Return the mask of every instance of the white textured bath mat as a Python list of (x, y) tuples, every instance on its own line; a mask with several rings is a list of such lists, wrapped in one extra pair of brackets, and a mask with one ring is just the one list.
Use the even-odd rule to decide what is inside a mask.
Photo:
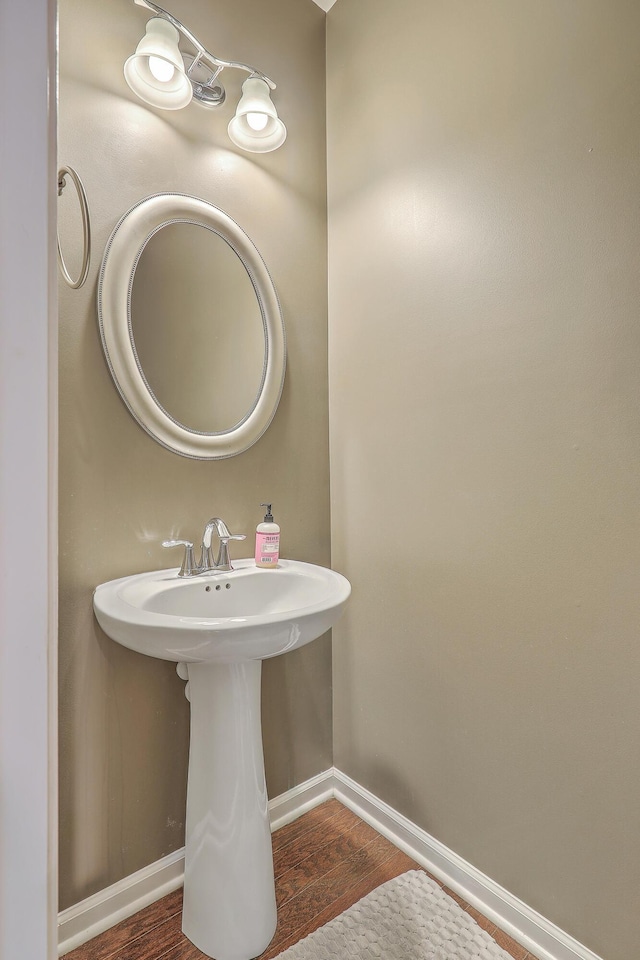
[(423, 872), (418, 870), (405, 873), (385, 883), (334, 919), (279, 955), (278, 960), (511, 960), (508, 954), (449, 896)]

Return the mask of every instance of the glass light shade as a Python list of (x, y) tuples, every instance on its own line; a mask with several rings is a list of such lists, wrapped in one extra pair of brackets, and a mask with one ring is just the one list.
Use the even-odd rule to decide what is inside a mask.
[[(185, 73), (183, 59), (178, 47), (179, 34), (176, 28), (163, 18), (157, 17), (147, 22), (145, 35), (137, 46), (136, 51), (125, 63), (124, 72), (126, 82), (138, 97), (151, 105), (164, 109), (180, 109), (188, 105), (192, 98), (193, 92), (191, 83)], [(151, 59), (155, 61), (153, 71), (150, 66)], [(158, 79), (164, 75), (168, 76), (168, 80)]]
[[(284, 143), (287, 133), (284, 123), (279, 119), (275, 106), (271, 100), (269, 86), (264, 80), (258, 77), (249, 77), (243, 84), (241, 97), (235, 114), (228, 126), (228, 134), (233, 143), (239, 147), (250, 152), (268, 152), (276, 149)], [(265, 119), (262, 129), (257, 129), (263, 116)], [(247, 118), (251, 114), (251, 121)]]

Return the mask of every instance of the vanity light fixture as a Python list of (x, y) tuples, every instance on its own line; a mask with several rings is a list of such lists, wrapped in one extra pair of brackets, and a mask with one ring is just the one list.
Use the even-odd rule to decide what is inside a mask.
[[(145, 34), (132, 56), (127, 59), (124, 68), (126, 82), (138, 97), (151, 105), (164, 109), (182, 109), (194, 99), (206, 108), (217, 108), (225, 102), (225, 90), (218, 78), (224, 68), (239, 69), (249, 74), (242, 87), (242, 95), (235, 114), (228, 126), (228, 134), (234, 144), (249, 152), (270, 152), (283, 144), (287, 134), (285, 124), (279, 118), (270, 94), (277, 85), (260, 71), (247, 64), (219, 59), (207, 50), (187, 28), (167, 11), (149, 0), (133, 0), (136, 4), (152, 11), (156, 15), (147, 22)], [(195, 55), (182, 53), (177, 45), (182, 35), (195, 49)]]

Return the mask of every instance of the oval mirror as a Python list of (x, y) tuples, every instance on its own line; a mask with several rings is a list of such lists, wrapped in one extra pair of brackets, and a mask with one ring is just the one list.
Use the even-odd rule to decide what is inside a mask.
[(275, 414), (283, 386), (285, 366), (285, 333), (277, 295), (266, 267), (252, 241), (230, 217), (206, 201), (184, 195), (160, 194), (141, 200), (122, 217), (108, 241), (99, 276), (98, 291), (98, 317), (104, 351), (113, 379), (129, 410), (144, 429), (161, 444), (180, 455), (200, 459), (218, 459), (241, 453), (261, 437)]

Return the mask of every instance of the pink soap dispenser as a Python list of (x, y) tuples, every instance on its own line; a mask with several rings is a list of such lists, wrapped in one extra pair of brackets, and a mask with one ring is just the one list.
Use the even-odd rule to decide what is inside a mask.
[(271, 504), (261, 503), (260, 505), (267, 508), (267, 512), (264, 517), (264, 521), (257, 526), (256, 531), (255, 560), (256, 566), (266, 569), (277, 568), (279, 556), (280, 526), (274, 522), (271, 510)]

